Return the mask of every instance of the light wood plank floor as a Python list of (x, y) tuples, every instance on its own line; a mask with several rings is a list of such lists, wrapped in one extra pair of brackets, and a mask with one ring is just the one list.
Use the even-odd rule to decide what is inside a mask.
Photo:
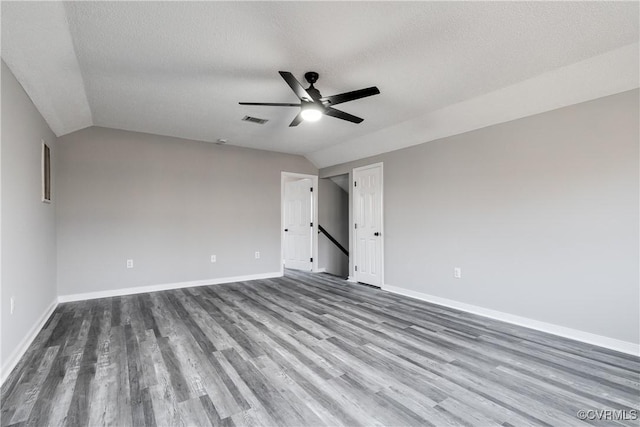
[(144, 425), (173, 426), (186, 425), (259, 426), (456, 425), (501, 426), (638, 425), (636, 420), (582, 420), (575, 415), (581, 410), (614, 410), (630, 419), (639, 406), (640, 359), (415, 300), (325, 275), (288, 272), (284, 278), (219, 285), (60, 304), (2, 388), (1, 425), (139, 426)]

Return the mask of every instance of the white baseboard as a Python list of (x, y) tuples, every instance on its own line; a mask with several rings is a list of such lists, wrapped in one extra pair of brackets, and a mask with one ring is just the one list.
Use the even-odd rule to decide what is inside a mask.
[(58, 304), (57, 299), (55, 299), (47, 308), (40, 317), (34, 324), (16, 348), (4, 363), (0, 371), (0, 384), (3, 384), (9, 375), (16, 366), (45, 324), (57, 306)]
[(347, 279), (348, 282), (354, 283), (358, 283), (356, 279), (352, 276), (348, 276)]
[(318, 268), (312, 271), (314, 273), (326, 273), (326, 268)]
[(212, 285), (227, 283), (282, 277), (282, 272), (274, 272), (240, 276), (218, 278), (194, 281), (145, 286), (93, 292), (65, 295), (61, 295), (57, 298), (60, 303), (86, 300), (119, 296), (168, 290), (192, 287)]
[(498, 311), (426, 294), (419, 292), (389, 285), (384, 285), (381, 289), (397, 294), (455, 309), (528, 328), (575, 340), (629, 354), (636, 356), (640, 356), (640, 345), (575, 329), (557, 325)]

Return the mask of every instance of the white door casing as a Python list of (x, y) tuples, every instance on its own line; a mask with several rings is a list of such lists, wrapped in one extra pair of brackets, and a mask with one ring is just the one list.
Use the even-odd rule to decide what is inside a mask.
[(353, 204), (354, 212), (353, 219), (355, 255), (354, 260), (354, 277), (356, 281), (376, 286), (382, 286), (383, 282), (384, 237), (383, 230), (383, 170), (382, 163), (353, 169)]
[(312, 179), (305, 178), (300, 180), (285, 182), (284, 185), (284, 263), (285, 267), (295, 269), (308, 271), (312, 270), (313, 203), (312, 184)]

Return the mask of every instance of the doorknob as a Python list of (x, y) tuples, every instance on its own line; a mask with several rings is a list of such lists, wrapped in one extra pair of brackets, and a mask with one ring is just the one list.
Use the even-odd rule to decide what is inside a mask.
[(375, 232), (374, 235), (374, 236), (378, 236), (381, 234), (379, 232)]
[(288, 229), (284, 229), (285, 233), (286, 232), (290, 231)]

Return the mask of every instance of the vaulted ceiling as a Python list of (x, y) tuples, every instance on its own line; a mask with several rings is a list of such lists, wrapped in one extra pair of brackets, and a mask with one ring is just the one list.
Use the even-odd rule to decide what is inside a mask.
[[(2, 56), (58, 137), (92, 125), (213, 142), (222, 137), (233, 145), (306, 155), (319, 168), (542, 112), (638, 87), (639, 2), (61, 2), (2, 2)], [(281, 70), (291, 71), (302, 83), (305, 71), (317, 71), (321, 76), (316, 86), (324, 96), (376, 85), (382, 94), (340, 105), (340, 109), (366, 119), (358, 125), (327, 117), (316, 123), (303, 123), (294, 129), (287, 126), (297, 112), (294, 108), (239, 106), (238, 101), (267, 102), (297, 102), (294, 94), (277, 73)], [(264, 126), (240, 121), (246, 115), (269, 119)]]

